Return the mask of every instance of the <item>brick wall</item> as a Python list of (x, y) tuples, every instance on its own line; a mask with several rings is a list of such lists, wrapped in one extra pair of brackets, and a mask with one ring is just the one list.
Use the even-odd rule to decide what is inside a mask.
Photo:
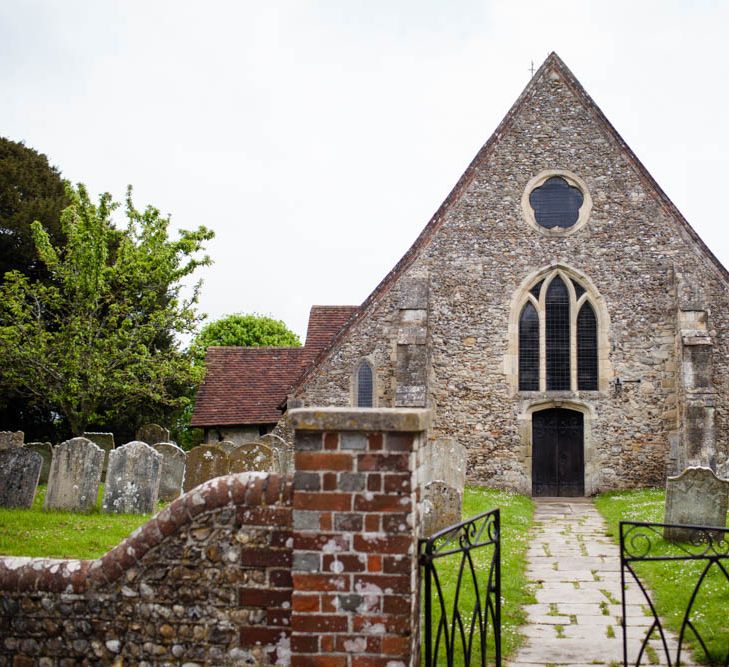
[(330, 409), (293, 411), (299, 471), (294, 480), (276, 475), (245, 473), (216, 478), (181, 497), (99, 560), (60, 560), (0, 557), (0, 667), (145, 664), (152, 665), (316, 665), (357, 667), (417, 665), (417, 499), (413, 477), (418, 449), (429, 414), (422, 410), (340, 411)]
[(293, 513), (294, 539), (291, 649), (293, 667), (398, 667), (418, 663), (419, 642), (417, 566), (418, 489), (414, 477), (422, 433), (427, 427), (428, 412), (421, 410), (372, 411), (329, 408), (325, 410), (291, 410), (290, 418), (295, 430), (295, 465)]

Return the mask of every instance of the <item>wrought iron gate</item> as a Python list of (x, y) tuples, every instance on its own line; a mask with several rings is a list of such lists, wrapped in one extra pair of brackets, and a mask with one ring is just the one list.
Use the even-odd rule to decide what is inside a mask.
[[(681, 657), (689, 631), (700, 645), (712, 665), (723, 665), (729, 667), (729, 624), (724, 625), (723, 645), (707, 646), (713, 641), (702, 631), (701, 610), (697, 608), (697, 595), (712, 575), (723, 585), (724, 595), (729, 595), (729, 529), (708, 527), (622, 521), (620, 525), (620, 546), (622, 597), (623, 661), (625, 666), (646, 664), (650, 657), (649, 639), (656, 639), (669, 667), (681, 666)], [(690, 593), (680, 626), (675, 656), (671, 656), (667, 634), (659, 616), (655, 601), (636, 570), (636, 565), (642, 562), (697, 562), (695, 572), (685, 572), (688, 568), (682, 567), (673, 573), (686, 583), (685, 590)], [(630, 574), (638, 586), (650, 612), (649, 617), (652, 621), (640, 646), (635, 662), (628, 662), (628, 622), (626, 616), (626, 573)], [(666, 527), (690, 531), (690, 542), (667, 542), (662, 538)]]
[(500, 510), (496, 509), (440, 531), (428, 538), (420, 540), (420, 565), (424, 575), (423, 600), (423, 664), (427, 667), (481, 666), (492, 665), (501, 667), (501, 635)]

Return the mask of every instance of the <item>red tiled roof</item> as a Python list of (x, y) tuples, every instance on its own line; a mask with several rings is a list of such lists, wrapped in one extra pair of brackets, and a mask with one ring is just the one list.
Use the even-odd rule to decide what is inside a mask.
[(321, 351), (326, 348), (336, 334), (358, 310), (359, 306), (326, 306), (316, 305), (311, 307), (305, 344), (306, 349), (315, 357)]
[(306, 368), (318, 355), (357, 310), (358, 306), (312, 306), (310, 313), (305, 347), (300, 348), (252, 347), (209, 347), (206, 356), (206, 377), (198, 392), (191, 422), (191, 426), (212, 426), (275, 423), (282, 416), (278, 406), (284, 403), (290, 388)]
[(208, 347), (206, 358), (206, 377), (198, 392), (191, 422), (191, 426), (203, 426), (274, 423), (282, 416), (277, 407), (285, 398), (290, 387), (304, 369), (307, 359), (305, 348), (223, 347)]

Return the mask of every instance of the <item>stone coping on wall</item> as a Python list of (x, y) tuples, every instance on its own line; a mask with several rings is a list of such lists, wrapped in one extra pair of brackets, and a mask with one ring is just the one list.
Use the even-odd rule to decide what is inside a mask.
[(288, 411), (289, 420), (292, 427), (297, 430), (332, 431), (395, 432), (420, 432), (428, 429), (431, 421), (431, 411), (427, 409), (399, 408), (368, 408), (332, 407), (330, 408), (298, 408)]
[(47, 559), (23, 557), (0, 557), (0, 591), (27, 592), (36, 591), (79, 594), (99, 588), (118, 580), (124, 572), (138, 564), (147, 552), (156, 547), (166, 538), (200, 514), (226, 506), (245, 505), (249, 507), (275, 505), (291, 505), (292, 485), (290, 478), (268, 473), (245, 472), (212, 479), (174, 501), (101, 558), (93, 560)]

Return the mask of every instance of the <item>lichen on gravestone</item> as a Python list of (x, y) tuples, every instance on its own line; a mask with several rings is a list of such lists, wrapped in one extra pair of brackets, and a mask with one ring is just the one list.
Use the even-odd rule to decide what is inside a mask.
[(134, 441), (112, 451), (109, 457), (109, 464), (102, 505), (102, 512), (133, 514), (148, 514), (156, 510), (163, 456), (144, 442)]
[(88, 511), (95, 506), (97, 498), (104, 456), (103, 450), (86, 438), (77, 437), (57, 445), (54, 449), (44, 506), (44, 510)]
[(9, 508), (31, 508), (43, 463), (41, 455), (33, 450), (22, 447), (0, 450), (0, 507)]

